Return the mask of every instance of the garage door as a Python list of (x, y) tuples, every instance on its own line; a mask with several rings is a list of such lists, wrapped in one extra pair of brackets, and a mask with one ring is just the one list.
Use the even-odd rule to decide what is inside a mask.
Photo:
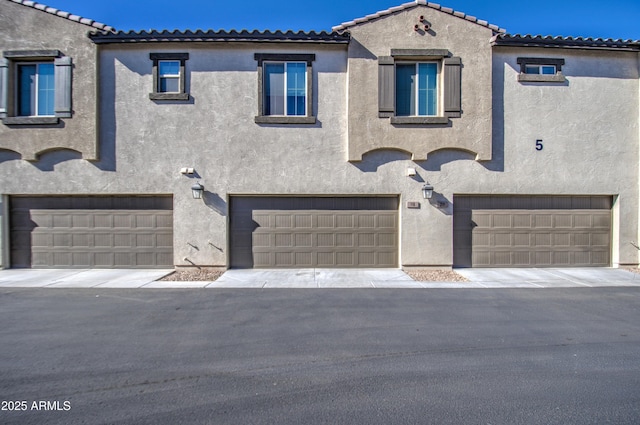
[(460, 267), (536, 267), (609, 266), (611, 262), (611, 215), (612, 197), (606, 196), (454, 196), (454, 265)]
[(145, 197), (117, 196), (101, 197), (10, 197), (10, 239), (12, 268), (152, 268), (173, 266), (173, 227), (172, 198), (153, 196)]
[(341, 268), (356, 267), (398, 267), (398, 197), (232, 197), (230, 201), (230, 240), (231, 268), (276, 268), (337, 267)]

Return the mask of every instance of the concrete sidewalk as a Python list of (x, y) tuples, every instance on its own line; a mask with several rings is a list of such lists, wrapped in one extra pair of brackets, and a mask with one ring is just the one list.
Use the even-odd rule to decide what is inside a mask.
[(371, 288), (444, 288), (448, 289), (463, 288), (555, 288), (578, 287), (640, 286), (640, 275), (623, 269), (605, 268), (586, 268), (542, 269), (529, 268), (525, 269), (455, 269), (457, 273), (467, 278), (469, 282), (417, 282), (400, 269), (316, 269), (260, 270), (253, 269), (227, 270), (217, 281), (157, 281), (171, 273), (174, 269), (126, 270), (96, 269), (69, 270), (51, 269), (16, 269), (0, 270), (0, 288), (148, 288), (152, 289), (167, 288)]

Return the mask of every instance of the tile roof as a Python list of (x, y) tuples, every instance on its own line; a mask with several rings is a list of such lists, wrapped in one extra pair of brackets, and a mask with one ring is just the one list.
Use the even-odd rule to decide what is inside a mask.
[(607, 50), (640, 51), (640, 40), (605, 39), (599, 38), (570, 37), (554, 36), (508, 34), (498, 34), (491, 38), (491, 46), (537, 47), (558, 48)]
[(144, 31), (137, 32), (133, 31), (126, 32), (122, 31), (113, 32), (93, 31), (88, 35), (96, 44), (117, 43), (172, 42), (276, 42), (345, 44), (349, 43), (350, 38), (349, 34), (342, 34), (335, 32), (329, 33), (325, 31), (319, 32), (267, 31), (261, 32), (256, 30), (252, 31), (243, 30), (239, 31), (233, 30), (229, 31), (199, 30), (193, 31), (189, 30), (183, 31), (176, 30), (172, 31), (165, 30), (161, 31), (154, 30)]
[(104, 31), (114, 31), (114, 28), (99, 22), (63, 11), (57, 9), (31, 0), (6, 0), (14, 3), (33, 8), (59, 17), (92, 27)]
[(425, 0), (416, 0), (404, 4), (363, 17), (352, 21), (346, 22), (332, 28), (333, 31), (343, 31), (353, 26), (380, 18), (401, 11), (413, 8), (421, 5), (426, 6), (457, 17), (477, 24), (488, 28), (498, 33), (503, 33), (505, 30), (495, 25), (490, 24), (486, 21), (480, 20), (475, 17), (440, 5), (440, 4), (429, 2)]

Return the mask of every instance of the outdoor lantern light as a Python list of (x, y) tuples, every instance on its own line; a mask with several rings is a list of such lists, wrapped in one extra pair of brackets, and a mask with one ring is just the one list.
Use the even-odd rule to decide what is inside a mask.
[(427, 182), (422, 188), (422, 191), (424, 199), (431, 199), (433, 195), (433, 192), (434, 188), (431, 184)]
[(200, 182), (198, 182), (191, 187), (193, 199), (201, 199), (204, 189), (203, 185), (200, 184)]

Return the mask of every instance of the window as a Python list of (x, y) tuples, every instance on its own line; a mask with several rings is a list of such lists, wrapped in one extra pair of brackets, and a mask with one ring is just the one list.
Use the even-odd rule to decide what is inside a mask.
[(158, 74), (159, 83), (158, 92), (169, 93), (179, 93), (180, 91), (179, 85), (180, 81), (180, 61), (159, 61), (159, 67)]
[(561, 83), (566, 81), (561, 71), (562, 67), (565, 63), (564, 59), (548, 58), (517, 58), (517, 62), (520, 66), (520, 72), (518, 76), (518, 81), (523, 82), (554, 82)]
[(34, 64), (17, 64), (17, 112), (16, 116), (54, 116), (54, 96), (55, 92), (54, 71), (54, 67), (53, 63), (38, 63)]
[(315, 55), (311, 54), (255, 54), (255, 58), (258, 62), (258, 72), (259, 84), (258, 103), (259, 113), (255, 118), (255, 123), (266, 124), (315, 124), (316, 118), (312, 114), (312, 63), (315, 59)]
[(548, 75), (556, 75), (556, 67), (553, 65), (525, 65), (525, 74)]
[(289, 63), (266, 63), (264, 66), (265, 79), (264, 97), (264, 115), (299, 116), (306, 116), (306, 64), (298, 62), (291, 62)]
[(150, 53), (150, 58), (153, 62), (153, 90), (149, 95), (150, 100), (189, 100), (189, 95), (185, 88), (186, 84), (185, 80), (186, 62), (189, 58), (189, 53)]
[(452, 57), (447, 50), (439, 49), (391, 49), (391, 56), (378, 58), (379, 70), (379, 88), (378, 92), (379, 114), (380, 118), (390, 118), (390, 122), (395, 125), (415, 124), (422, 125), (445, 125), (449, 123), (449, 119), (460, 117), (462, 112), (461, 105), (461, 60), (457, 57)]
[(72, 63), (71, 58), (64, 56), (58, 50), (39, 50), (37, 51), (5, 51), (0, 59), (0, 117), (5, 125), (45, 125), (58, 124), (60, 118), (72, 116), (71, 99), (71, 81)]
[(396, 64), (396, 116), (438, 116), (438, 63), (418, 63), (414, 64)]

